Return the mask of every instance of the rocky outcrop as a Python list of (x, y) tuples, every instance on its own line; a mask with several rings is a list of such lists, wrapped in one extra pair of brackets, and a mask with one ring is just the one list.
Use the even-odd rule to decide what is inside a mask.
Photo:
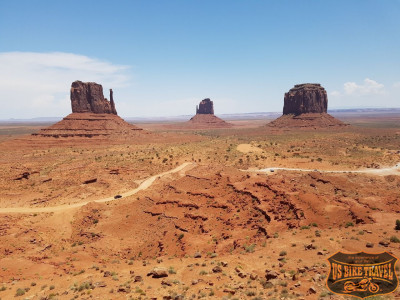
[(110, 89), (110, 101), (111, 109), (111, 113), (117, 115), (117, 110), (116, 112), (115, 104), (113, 98), (113, 91), (114, 90)]
[(327, 94), (325, 89), (319, 84), (314, 84), (306, 83), (296, 85), (285, 94), (284, 101), (283, 114), (286, 115), (291, 114), (298, 115), (306, 113), (327, 113)]
[(221, 128), (228, 128), (233, 126), (232, 124), (225, 121), (214, 115), (214, 109), (213, 102), (209, 98), (205, 98), (207, 99), (202, 100), (196, 108), (196, 114), (189, 121), (179, 124), (173, 124), (166, 127), (174, 129), (198, 129)]
[(71, 99), (72, 113), (59, 122), (49, 127), (42, 129), (37, 133), (32, 133), (33, 136), (49, 138), (105, 138), (122, 139), (134, 137), (141, 135), (148, 135), (149, 133), (136, 126), (128, 123), (118, 116), (115, 106), (112, 89), (110, 89), (110, 102), (103, 95), (103, 89), (101, 85), (93, 82), (88, 82), (74, 81), (71, 86)]
[(117, 115), (113, 98), (113, 93), (110, 88), (110, 101), (104, 98), (102, 85), (92, 82), (86, 82), (76, 81), (72, 83), (71, 88), (70, 95), (72, 110), (73, 113), (84, 113), (107, 114), (113, 114)]
[(348, 125), (333, 117), (327, 113), (327, 103), (328, 103), (326, 90), (319, 84), (314, 84), (307, 83), (296, 85), (285, 94), (284, 99), (283, 115), (277, 119), (265, 125), (269, 128), (282, 129), (307, 129), (334, 128), (342, 128)]
[(233, 124), (228, 123), (214, 115), (214, 109), (213, 102), (208, 97), (200, 102), (198, 106), (196, 106), (196, 115), (191, 118), (186, 124), (186, 127), (199, 128), (222, 128), (231, 127)]
[(213, 100), (212, 102), (209, 98), (205, 98), (207, 99), (202, 100), (196, 108), (196, 114), (214, 114)]

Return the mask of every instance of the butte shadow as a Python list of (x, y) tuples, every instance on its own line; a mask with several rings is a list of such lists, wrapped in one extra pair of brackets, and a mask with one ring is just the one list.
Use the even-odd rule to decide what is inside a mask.
[(285, 128), (297, 129), (340, 128), (344, 128), (350, 126), (346, 124), (327, 113), (328, 100), (326, 90), (319, 84), (304, 83), (296, 85), (285, 94), (284, 99), (283, 115), (277, 119), (264, 126), (270, 128), (284, 129)]

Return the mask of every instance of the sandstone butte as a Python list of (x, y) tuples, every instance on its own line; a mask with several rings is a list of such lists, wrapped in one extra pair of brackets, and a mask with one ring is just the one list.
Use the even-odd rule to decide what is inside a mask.
[(327, 113), (328, 101), (326, 90), (319, 84), (304, 83), (306, 84), (297, 84), (285, 94), (284, 99), (283, 115), (277, 119), (267, 124), (266, 126), (272, 128), (316, 128), (314, 129), (328, 127), (333, 128), (338, 127), (340, 128), (348, 125), (335, 118)]
[(187, 123), (186, 121), (185, 127), (198, 128), (228, 128), (233, 126), (229, 123), (221, 119), (214, 115), (214, 106), (213, 102), (209, 98), (205, 98), (207, 99), (202, 100), (196, 108), (196, 115), (191, 118)]
[(102, 85), (92, 82), (86, 82), (76, 81), (71, 84), (70, 97), (71, 101), (72, 113), (84, 113), (89, 112), (99, 114), (112, 114), (117, 115), (113, 98), (113, 92), (110, 88), (110, 101), (104, 98)]
[(112, 89), (110, 89), (110, 101), (104, 97), (102, 85), (92, 82), (88, 82), (74, 81), (71, 86), (70, 96), (72, 113), (59, 122), (32, 135), (42, 137), (65, 138), (78, 137), (93, 138), (91, 137), (122, 138), (135, 135), (139, 132), (148, 134), (144, 130), (128, 123), (118, 116), (115, 106)]

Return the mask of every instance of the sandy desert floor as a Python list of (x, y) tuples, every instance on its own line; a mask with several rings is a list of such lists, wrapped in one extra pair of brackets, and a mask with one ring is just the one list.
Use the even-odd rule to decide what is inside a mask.
[[(40, 126), (20, 125), (0, 127), (0, 299), (303, 299), (346, 299), (330, 292), (324, 284), (329, 271), (328, 257), (336, 252), (390, 252), (400, 258), (400, 232), (395, 229), (396, 219), (400, 219), (400, 160), (400, 119), (365, 119), (354, 117), (344, 121), (355, 125), (337, 130), (272, 130), (262, 126), (266, 122), (262, 120), (232, 122), (235, 126), (227, 129), (195, 130), (168, 130), (168, 124), (138, 124), (153, 134), (128, 140), (42, 138), (25, 135), (38, 130)], [(397, 290), (394, 294), (369, 299), (393, 299), (400, 296)], [(149, 274), (154, 269), (167, 277), (155, 278)]]

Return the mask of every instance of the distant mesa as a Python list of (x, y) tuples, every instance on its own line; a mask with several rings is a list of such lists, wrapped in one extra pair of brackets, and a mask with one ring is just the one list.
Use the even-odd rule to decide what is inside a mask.
[(117, 114), (113, 97), (113, 92), (110, 88), (110, 101), (104, 98), (102, 85), (92, 82), (88, 82), (74, 81), (71, 86), (70, 97), (71, 101), (72, 113), (59, 122), (47, 128), (41, 130), (33, 135), (41, 137), (67, 138), (74, 137), (86, 137), (126, 138), (137, 134), (137, 132), (148, 133), (140, 128), (126, 122), (121, 118)]
[(336, 127), (343, 127), (348, 125), (333, 117), (327, 113), (328, 100), (326, 90), (319, 84), (305, 83), (303, 84), (297, 84), (285, 94), (284, 99), (283, 116), (267, 124), (266, 127), (283, 128), (313, 128)]
[(117, 115), (113, 98), (113, 92), (110, 88), (110, 101), (104, 98), (102, 85), (92, 82), (74, 81), (71, 86), (70, 96), (72, 109), (72, 113), (87, 113), (87, 112), (99, 114), (113, 114)]
[(213, 102), (209, 98), (205, 98), (207, 99), (202, 100), (196, 108), (196, 115), (191, 118), (186, 124), (188, 127), (197, 128), (225, 128), (232, 127), (233, 125), (221, 119), (214, 115), (214, 106)]

